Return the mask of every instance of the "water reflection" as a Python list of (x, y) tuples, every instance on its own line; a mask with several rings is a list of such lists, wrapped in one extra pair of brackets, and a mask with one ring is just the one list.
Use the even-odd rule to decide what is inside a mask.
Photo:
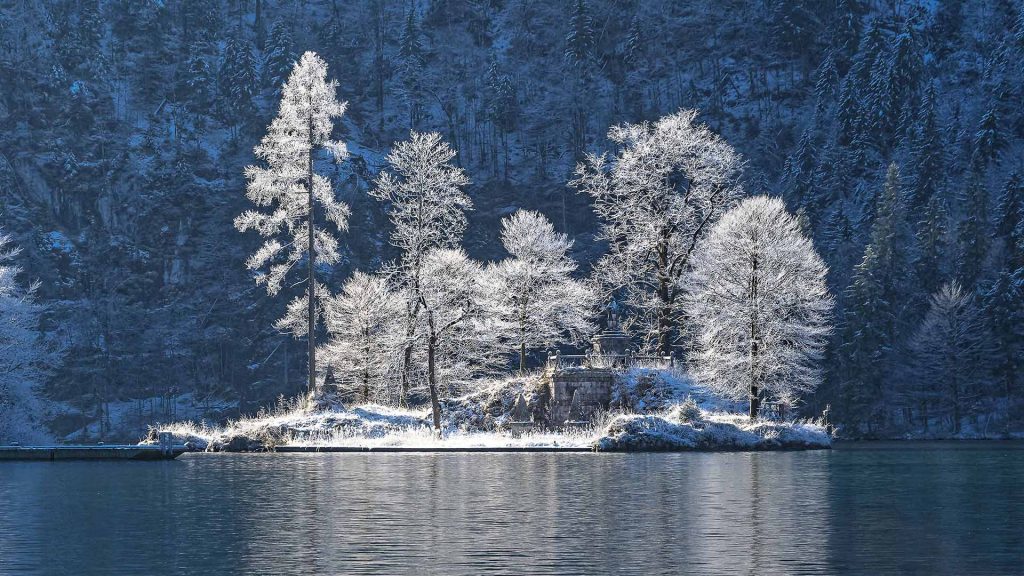
[(920, 572), (925, 573), (1013, 573), (1021, 570), (1024, 503), (1019, 480), (1024, 467), (1020, 449), (914, 450), (837, 449), (830, 452), (623, 455), (477, 454), (190, 455), (171, 463), (25, 463), (0, 465), (0, 573), (79, 574), (329, 574), (646, 573), (760, 574)]

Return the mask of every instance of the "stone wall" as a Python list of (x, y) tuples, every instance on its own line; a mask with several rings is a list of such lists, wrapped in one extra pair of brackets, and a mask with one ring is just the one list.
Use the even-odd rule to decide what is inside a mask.
[(561, 426), (569, 415), (573, 394), (579, 391), (581, 403), (586, 414), (607, 409), (611, 398), (611, 392), (614, 381), (614, 372), (609, 369), (569, 369), (567, 370), (553, 370), (548, 373), (550, 396), (547, 419), (548, 425), (553, 426)]

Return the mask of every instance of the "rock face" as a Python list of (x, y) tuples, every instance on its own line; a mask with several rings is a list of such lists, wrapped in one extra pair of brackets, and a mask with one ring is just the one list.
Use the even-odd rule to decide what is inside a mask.
[(579, 412), (576, 416), (589, 416), (595, 412), (608, 409), (611, 398), (612, 387), (615, 381), (614, 371), (610, 369), (592, 368), (581, 368), (577, 369), (553, 370), (547, 375), (550, 392), (550, 399), (547, 418), (548, 425), (554, 427), (561, 426), (569, 417), (573, 402), (574, 395), (578, 396)]

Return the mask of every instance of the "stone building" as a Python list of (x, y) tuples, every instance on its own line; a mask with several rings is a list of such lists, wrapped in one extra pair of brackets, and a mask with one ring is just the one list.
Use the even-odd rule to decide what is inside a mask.
[(585, 355), (549, 355), (545, 376), (549, 395), (547, 415), (547, 426), (556, 427), (588, 420), (593, 413), (608, 409), (615, 377), (615, 370), (628, 367), (630, 355), (630, 337), (616, 327), (614, 321), (607, 330), (592, 338), (592, 353)]

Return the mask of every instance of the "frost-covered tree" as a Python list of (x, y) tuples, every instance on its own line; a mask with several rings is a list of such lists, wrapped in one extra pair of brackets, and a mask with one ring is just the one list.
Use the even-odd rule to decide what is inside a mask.
[(392, 291), (384, 277), (355, 272), (345, 283), (340, 294), (329, 299), (324, 306), (325, 323), (331, 336), (323, 351), (324, 362), (333, 369), (334, 378), (346, 396), (354, 396), (365, 402), (373, 400), (386, 400), (390, 394), (390, 378), (394, 372), (396, 341), (401, 341), (398, 332), (402, 306), (399, 296)]
[(401, 368), (401, 401), (405, 403), (410, 388), (409, 375), (422, 305), (422, 290), (424, 255), (434, 248), (456, 248), (466, 227), (465, 211), (472, 208), (472, 202), (462, 189), (470, 183), (463, 170), (451, 163), (457, 153), (436, 133), (422, 133), (412, 132), (408, 141), (396, 143), (388, 157), (389, 168), (380, 174), (376, 187), (369, 193), (374, 197), (388, 203), (388, 210), (394, 229), (391, 235), (391, 243), (402, 251), (397, 276), (407, 295), (404, 313), (405, 329)]
[(401, 36), (399, 49), (400, 73), (403, 86), (402, 94), (408, 107), (410, 128), (416, 129), (423, 113), (422, 106), (423, 93), (424, 51), (420, 26), (414, 5), (410, 5), (406, 17)]
[(910, 348), (916, 369), (915, 374), (919, 380), (915, 389), (925, 393), (921, 400), (924, 404), (923, 418), (929, 418), (927, 407), (931, 399), (937, 396), (947, 409), (951, 419), (953, 433), (960, 433), (961, 421), (972, 395), (976, 393), (986, 351), (982, 317), (970, 294), (963, 291), (957, 283), (953, 282), (944, 286), (932, 297), (929, 309), (915, 336), (911, 340)]
[[(440, 432), (440, 396), (443, 385), (447, 391), (459, 380), (472, 376), (475, 368), (484, 368), (486, 353), (482, 356), (476, 353), (487, 341), (487, 335), (494, 331), (485, 329), (480, 324), (486, 319), (488, 296), (480, 264), (468, 258), (462, 249), (432, 249), (423, 255), (418, 297), (422, 308), (421, 320), (424, 325), (423, 332), (426, 343), (426, 373), (435, 430)], [(448, 382), (439, 382), (439, 374), (448, 374)]]
[(801, 394), (813, 391), (821, 380), (820, 362), (831, 327), (829, 316), (834, 303), (826, 284), (827, 268), (809, 239), (802, 234), (797, 218), (787, 212), (781, 199), (759, 196), (746, 199), (723, 216), (695, 253), (692, 270), (687, 276), (686, 313), (692, 325), (695, 347), (689, 359), (694, 375), (708, 387), (734, 399), (750, 398), (750, 418), (757, 418), (760, 400), (770, 398), (792, 402)]
[(624, 124), (609, 130), (609, 138), (622, 148), (611, 163), (605, 155), (591, 155), (576, 167), (576, 178), (570, 184), (593, 197), (597, 214), (602, 222), (601, 237), (610, 243), (609, 252), (596, 265), (596, 276), (609, 291), (623, 291), (628, 305), (636, 311), (640, 332), (662, 355), (670, 355), (681, 324), (679, 302), (682, 291), (681, 281), (688, 268), (692, 252), (722, 214), (743, 195), (738, 179), (742, 168), (741, 158), (730, 145), (704, 125), (696, 122), (697, 110), (683, 110), (652, 123)]
[(1012, 272), (1004, 268), (986, 292), (982, 301), (983, 311), (992, 348), (991, 367), (992, 375), (1007, 398), (1020, 394), (1019, 382), (1024, 381), (1024, 324), (1024, 268)]
[(37, 421), (40, 407), (34, 388), (40, 384), (47, 364), (55, 362), (58, 358), (54, 350), (43, 341), (39, 328), (39, 323), (42, 307), (36, 303), (34, 297), (37, 285), (23, 286), (16, 280), (21, 271), (13, 262), (19, 251), (12, 243), (9, 236), (0, 234), (0, 316), (3, 320), (0, 324), (0, 443), (30, 440), (41, 438), (41, 423)]
[(593, 331), (592, 317), (596, 301), (596, 293), (588, 284), (571, 277), (578, 265), (567, 254), (573, 243), (563, 234), (557, 233), (549, 220), (538, 212), (520, 210), (502, 221), (501, 241), (511, 257), (488, 268), (488, 275), (493, 282), (494, 309), (498, 312), (503, 342), (514, 347), (519, 356), (519, 369), (521, 374), (525, 372), (527, 351), (542, 346), (550, 346), (565, 338), (578, 342)]
[(948, 277), (949, 273), (948, 259), (949, 253), (948, 226), (948, 214), (943, 200), (937, 196), (932, 196), (924, 208), (923, 218), (918, 224), (918, 229), (916, 234), (917, 244), (916, 259), (915, 263), (918, 278), (925, 294), (931, 294), (938, 290)]
[(306, 52), (295, 66), (283, 88), (279, 111), (261, 142), (254, 150), (256, 157), (266, 165), (246, 167), (247, 197), (257, 206), (268, 211), (248, 210), (236, 218), (235, 225), (239, 231), (255, 230), (268, 240), (247, 260), (247, 268), (258, 271), (255, 277), (257, 284), (265, 286), (269, 295), (277, 295), (288, 275), (304, 258), (307, 264), (306, 295), (293, 300), (278, 326), (291, 331), (296, 337), (307, 336), (309, 343), (309, 384), (311, 392), (315, 390), (316, 364), (315, 359), (316, 341), (317, 300), (326, 298), (326, 290), (314, 280), (317, 265), (330, 266), (340, 261), (338, 240), (330, 228), (316, 225), (317, 207), (322, 212), (325, 223), (331, 223), (338, 233), (347, 230), (348, 206), (336, 199), (330, 181), (315, 171), (316, 156), (323, 151), (329, 152), (335, 161), (340, 162), (348, 156), (345, 144), (331, 140), (334, 123), (345, 112), (346, 104), (336, 99), (337, 81), (327, 81), (327, 64), (313, 52)]
[(915, 208), (925, 205), (934, 197), (942, 185), (946, 168), (945, 153), (936, 107), (936, 91), (933, 85), (926, 91), (917, 123), (911, 148), (911, 173), (912, 179), (910, 199), (910, 205)]
[(258, 86), (256, 66), (252, 48), (247, 41), (231, 37), (227, 42), (219, 71), (219, 77), (220, 105), (225, 117), (236, 123), (243, 123), (255, 109), (254, 99), (258, 91)]
[(281, 87), (286, 80), (295, 62), (295, 56), (293, 52), (293, 41), (287, 23), (283, 21), (277, 21), (271, 29), (266, 52), (264, 71), (264, 79), (275, 95), (279, 95)]

